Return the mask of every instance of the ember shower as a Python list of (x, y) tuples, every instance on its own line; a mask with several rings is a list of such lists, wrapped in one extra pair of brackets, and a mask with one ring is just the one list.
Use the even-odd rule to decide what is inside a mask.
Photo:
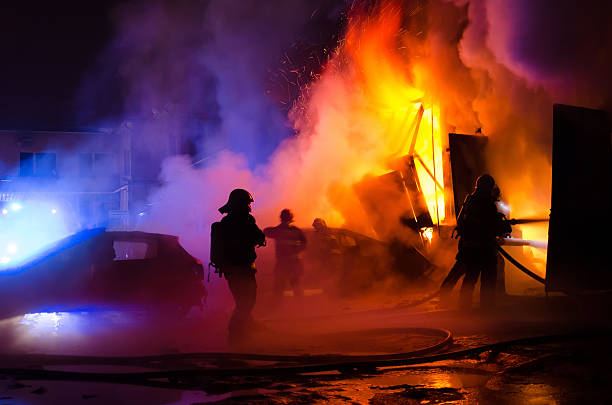
[[(153, 101), (180, 96), (177, 91), (190, 95), (170, 122), (179, 128), (187, 128), (184, 111), (218, 109), (210, 124), (195, 139), (205, 165), (199, 169), (192, 167), (189, 157), (172, 157), (163, 164), (161, 178), (165, 184), (151, 195), (152, 209), (144, 229), (181, 235), (184, 246), (204, 259), (207, 255), (209, 224), (218, 218), (217, 210), (233, 187), (245, 187), (255, 195), (254, 211), (260, 223), (274, 223), (281, 208), (290, 207), (296, 212), (297, 223), (308, 227), (314, 217), (324, 217), (331, 226), (343, 226), (376, 237), (353, 187), (366, 176), (390, 172), (394, 159), (412, 153), (429, 211), (434, 222), (453, 223), (454, 216), (448, 200), (449, 172), (445, 163), (448, 132), (473, 134), (478, 130), (489, 137), (489, 164), (515, 217), (547, 216), (550, 198), (550, 166), (551, 108), (553, 101), (599, 107), (606, 100), (592, 96), (591, 82), (600, 72), (596, 63), (592, 76), (569, 86), (564, 71), (517, 54), (511, 31), (523, 23), (519, 12), (500, 1), (360, 1), (324, 10), (331, 24), (344, 13), (346, 20), (340, 39), (311, 77), (298, 83), (300, 93), (285, 118), (265, 90), (265, 71), (273, 70), (291, 43), (277, 34), (296, 35), (318, 9), (303, 2), (282, 6), (273, 2), (210, 2), (203, 29), (181, 33), (202, 49), (187, 48), (160, 53), (153, 66), (130, 64), (129, 77), (133, 82), (128, 104), (132, 110), (147, 110)], [(164, 44), (163, 31), (187, 29), (185, 10), (171, 12), (160, 6), (142, 15), (124, 13), (122, 19), (127, 40), (152, 39), (134, 28), (133, 19), (160, 28), (162, 33), (151, 38)], [(156, 83), (156, 68), (189, 64), (187, 69), (173, 69), (169, 79), (192, 85), (208, 74), (215, 79), (213, 88), (169, 89)], [(523, 226), (523, 238), (546, 240), (547, 228)], [(154, 146), (161, 128), (151, 124), (142, 135)], [(257, 40), (259, 30), (280, 23), (277, 32), (270, 28)], [(207, 37), (198, 43), (195, 32)], [(262, 160), (267, 148), (274, 150)], [(248, 18), (249, 12), (261, 19)], [(534, 36), (538, 30), (529, 25)]]

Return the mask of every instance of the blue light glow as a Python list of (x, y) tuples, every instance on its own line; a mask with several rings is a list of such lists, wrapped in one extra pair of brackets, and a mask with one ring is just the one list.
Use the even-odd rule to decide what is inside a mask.
[(6, 251), (10, 254), (14, 254), (18, 251), (18, 247), (17, 244), (13, 243), (8, 243), (6, 247)]
[(75, 232), (75, 227), (68, 224), (62, 210), (57, 210), (57, 202), (28, 200), (20, 202), (14, 202), (7, 206), (3, 207), (0, 219), (0, 271), (17, 266), (44, 247)]
[(70, 314), (66, 312), (51, 312), (47, 313), (43, 312), (44, 313), (32, 313), (24, 315), (22, 320), (19, 323), (23, 325), (30, 326), (38, 332), (57, 334), (58, 330), (63, 326), (64, 321), (69, 318)]

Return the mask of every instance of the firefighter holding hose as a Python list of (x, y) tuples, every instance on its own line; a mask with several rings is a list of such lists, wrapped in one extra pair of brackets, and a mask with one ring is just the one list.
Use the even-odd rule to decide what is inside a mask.
[(474, 287), (479, 277), (481, 278), (480, 304), (481, 308), (492, 308), (495, 302), (496, 282), (497, 275), (496, 266), (498, 260), (496, 246), (497, 238), (511, 233), (511, 226), (502, 213), (498, 212), (495, 202), (500, 198), (500, 191), (491, 175), (484, 174), (477, 179), (474, 191), (466, 197), (465, 201), (457, 218), (457, 226), (455, 231), (459, 240), (458, 251), (455, 264), (442, 284), (440, 291), (442, 300), (447, 299), (454, 285), (463, 274), (465, 274), (460, 293), (460, 307), (464, 309), (470, 309)]
[(265, 245), (265, 236), (257, 225), (254, 217), (250, 214), (253, 198), (249, 192), (243, 189), (235, 189), (230, 194), (227, 203), (218, 210), (223, 214), (227, 214), (218, 222), (213, 223), (211, 229), (211, 263), (219, 274), (225, 277), (235, 302), (235, 307), (228, 328), (228, 343), (232, 345), (242, 342), (246, 335), (248, 327), (253, 323), (251, 313), (256, 303), (257, 286), (255, 276), (256, 270), (254, 264), (256, 258), (255, 247)]

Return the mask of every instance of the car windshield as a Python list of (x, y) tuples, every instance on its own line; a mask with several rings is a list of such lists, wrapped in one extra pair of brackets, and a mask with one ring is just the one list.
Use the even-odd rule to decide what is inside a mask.
[(115, 261), (126, 260), (134, 260), (149, 259), (157, 257), (157, 242), (153, 240), (148, 241), (116, 240), (113, 242), (113, 246), (115, 253)]

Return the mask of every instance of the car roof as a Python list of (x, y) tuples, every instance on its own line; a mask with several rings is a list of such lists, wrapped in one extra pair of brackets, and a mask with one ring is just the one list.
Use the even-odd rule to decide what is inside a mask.
[[(344, 228), (340, 228), (328, 227), (327, 229), (332, 233), (338, 235), (343, 235), (352, 237), (358, 240), (367, 241), (375, 243), (379, 243), (384, 244), (385, 242), (358, 232), (352, 231), (348, 229)], [(307, 228), (302, 230), (307, 234), (313, 234), (317, 231), (312, 228)]]
[(106, 231), (105, 234), (113, 239), (120, 240), (133, 240), (154, 239), (171, 242), (178, 241), (178, 236), (165, 234), (153, 233), (138, 231)]
[(1, 274), (9, 274), (21, 271), (34, 266), (68, 249), (75, 247), (83, 242), (99, 238), (109, 240), (138, 241), (155, 240), (167, 243), (178, 243), (178, 236), (138, 231), (106, 231), (103, 227), (83, 230), (51, 243), (43, 247), (38, 251), (15, 266), (3, 269)]

